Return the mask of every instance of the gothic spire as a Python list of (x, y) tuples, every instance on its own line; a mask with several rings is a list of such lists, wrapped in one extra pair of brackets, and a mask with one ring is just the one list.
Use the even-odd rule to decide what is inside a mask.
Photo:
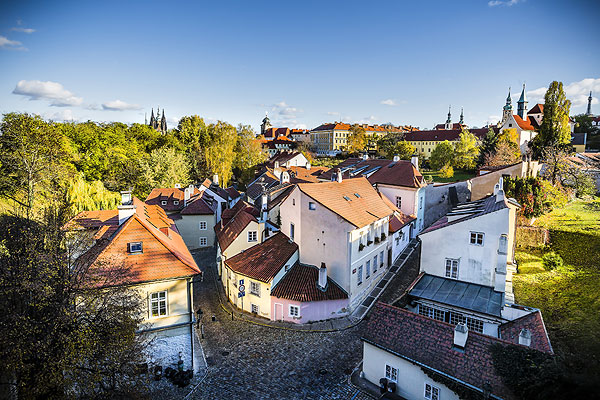
[(525, 84), (524, 82), (521, 95), (517, 103), (517, 114), (524, 120), (526, 119), (527, 107), (527, 102), (525, 90)]
[(509, 86), (509, 90), (508, 95), (506, 101), (506, 103), (504, 107), (505, 110), (512, 110), (512, 104), (511, 95), (510, 93), (511, 89)]

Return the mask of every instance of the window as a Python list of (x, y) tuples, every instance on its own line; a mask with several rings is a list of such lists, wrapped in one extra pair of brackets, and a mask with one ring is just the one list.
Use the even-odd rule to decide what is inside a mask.
[(395, 382), (397, 382), (398, 378), (398, 369), (386, 364), (385, 367), (385, 377), (389, 380)]
[(466, 317), (466, 322), (468, 329), (476, 332), (483, 333), (483, 322), (482, 320)]
[(308, 208), (310, 209), (308, 210), (316, 210), (316, 206), (314, 202), (309, 202)]
[(384, 254), (382, 250), (380, 253), (380, 257), (381, 267), (385, 266), (384, 265), (384, 257), (383, 253)]
[(299, 318), (299, 310), (300, 310), (299, 306), (293, 305), (289, 305), (289, 317), (295, 318)]
[(165, 206), (166, 204), (167, 206), (167, 201), (161, 201), (161, 205)]
[(425, 387), (424, 398), (428, 400), (439, 400), (440, 398), (440, 392), (439, 388), (432, 385), (428, 383), (425, 383)]
[(378, 258), (377, 255), (374, 256), (373, 265), (373, 272), (375, 273), (377, 270), (378, 263), (377, 265)]
[(418, 313), (420, 314), (439, 321), (446, 321), (446, 312), (433, 307), (427, 306), (419, 303), (418, 308)]
[(199, 224), (199, 230), (207, 230), (207, 222), (205, 221), (200, 221)]
[(150, 294), (150, 305), (151, 317), (159, 317), (167, 315), (167, 291), (163, 291), (159, 292), (155, 292)]
[(466, 321), (466, 319), (464, 315), (459, 313), (454, 312), (450, 312), (450, 323), (454, 325), (456, 325), (467, 322)]
[(508, 239), (507, 235), (504, 235), (504, 234), (500, 236), (499, 242), (499, 246), (498, 253), (506, 255), (507, 254), (508, 244)]
[(454, 279), (458, 279), (458, 264), (459, 260), (455, 259), (446, 259), (445, 263), (446, 271), (446, 277), (452, 278)]
[(483, 245), (484, 233), (478, 232), (470, 232), (470, 243), (476, 245), (478, 245), (482, 246)]
[(362, 265), (358, 267), (357, 284), (357, 285), (361, 285), (362, 283), (363, 277), (362, 279), (363, 267)]
[(172, 202), (175, 204), (173, 205), (179, 205), (179, 201), (174, 200), (176, 201)]
[(199, 240), (199, 246), (203, 247), (206, 246), (207, 246), (207, 238), (205, 237), (200, 237)]
[(260, 297), (260, 284), (256, 282), (252, 282), (251, 280), (250, 285), (250, 293), (258, 297)]
[(294, 241), (295, 233), (295, 227), (293, 223), (290, 223), (290, 238), (293, 242)]
[(256, 242), (257, 240), (257, 231), (248, 231), (248, 242)]
[(292, 205), (295, 206), (295, 199), (292, 199)]
[(400, 196), (396, 196), (396, 206), (399, 210), (401, 208), (402, 200)]
[(259, 306), (255, 304), (251, 304), (251, 312), (254, 314), (258, 314), (259, 312)]
[(368, 279), (370, 276), (370, 261), (366, 261), (366, 278)]
[(143, 251), (142, 242), (130, 242), (132, 243), (128, 243), (128, 249), (129, 253), (142, 253)]

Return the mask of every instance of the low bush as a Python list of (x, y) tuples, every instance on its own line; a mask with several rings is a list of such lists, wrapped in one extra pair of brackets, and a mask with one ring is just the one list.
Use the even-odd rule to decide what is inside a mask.
[(562, 257), (558, 254), (554, 252), (550, 252), (543, 255), (542, 259), (542, 263), (545, 269), (549, 271), (552, 270), (556, 269), (563, 266), (564, 263)]

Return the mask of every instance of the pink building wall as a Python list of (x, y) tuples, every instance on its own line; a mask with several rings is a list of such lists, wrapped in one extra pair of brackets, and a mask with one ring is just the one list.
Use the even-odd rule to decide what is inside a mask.
[[(271, 299), (272, 310), (271, 317), (272, 320), (282, 320), (287, 322), (300, 323), (307, 323), (310, 321), (318, 321), (346, 316), (348, 312), (341, 312), (342, 309), (348, 307), (348, 299), (308, 302), (293, 301), (272, 296)], [(289, 316), (289, 305), (300, 306), (300, 318), (293, 318)]]

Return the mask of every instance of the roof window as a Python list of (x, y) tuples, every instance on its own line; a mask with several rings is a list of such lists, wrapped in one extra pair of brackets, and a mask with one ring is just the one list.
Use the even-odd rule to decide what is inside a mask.
[(343, 196), (344, 199), (348, 201), (352, 201), (351, 200), (348, 196)]
[(143, 251), (142, 242), (130, 242), (132, 243), (128, 243), (128, 252), (133, 254), (136, 253), (142, 253)]
[(361, 198), (360, 194), (356, 193), (353, 194), (358, 198)]

